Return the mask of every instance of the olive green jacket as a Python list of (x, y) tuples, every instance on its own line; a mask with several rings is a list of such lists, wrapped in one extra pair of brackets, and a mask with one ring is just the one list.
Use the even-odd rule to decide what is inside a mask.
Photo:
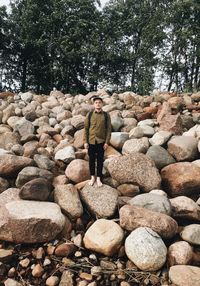
[[(105, 116), (103, 111), (99, 112), (93, 111), (93, 112), (90, 119), (90, 124), (89, 121), (89, 112), (87, 115), (85, 120), (84, 131), (84, 143), (94, 144), (97, 143), (105, 143), (109, 144), (111, 135), (111, 129), (112, 131), (111, 125), (111, 121), (109, 113), (107, 113), (107, 124), (105, 121)], [(106, 127), (107, 125), (107, 129)]]

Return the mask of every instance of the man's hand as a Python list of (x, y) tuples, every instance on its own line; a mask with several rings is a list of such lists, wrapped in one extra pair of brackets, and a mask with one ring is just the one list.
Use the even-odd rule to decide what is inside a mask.
[(103, 147), (105, 151), (108, 147), (108, 144), (106, 142)]
[(89, 144), (87, 143), (85, 143), (84, 146), (85, 149), (88, 149), (89, 148)]

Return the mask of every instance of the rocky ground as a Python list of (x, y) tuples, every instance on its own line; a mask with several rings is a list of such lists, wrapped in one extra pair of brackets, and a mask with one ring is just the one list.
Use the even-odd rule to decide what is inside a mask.
[[(0, 286), (50, 285), (69, 286), (73, 285), (84, 286), (104, 286), (155, 285), (200, 286), (200, 198), (200, 93), (191, 94), (159, 93), (149, 96), (140, 96), (131, 92), (108, 95), (104, 89), (86, 96), (65, 94), (55, 90), (48, 95), (38, 95), (30, 93), (13, 94), (8, 92), (0, 93)], [(102, 187), (88, 186), (89, 173), (87, 152), (83, 145), (83, 130), (85, 115), (93, 109), (90, 98), (95, 95), (101, 96), (105, 103), (103, 109), (110, 113), (113, 132), (109, 148), (105, 152), (104, 171), (104, 183)]]

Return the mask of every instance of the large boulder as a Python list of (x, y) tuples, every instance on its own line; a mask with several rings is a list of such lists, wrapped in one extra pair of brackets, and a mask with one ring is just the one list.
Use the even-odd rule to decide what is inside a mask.
[(169, 154), (167, 150), (160, 146), (154, 145), (149, 148), (146, 154), (148, 156), (154, 161), (157, 168), (160, 169), (161, 169), (166, 166), (170, 164), (172, 164), (176, 162), (174, 158)]
[(8, 147), (11, 147), (16, 144), (20, 143), (19, 135), (15, 132), (11, 133), (13, 132), (8, 131), (6, 132), (0, 132), (0, 148), (2, 148), (7, 150), (11, 149)]
[(198, 267), (186, 265), (176, 265), (169, 268), (169, 277), (172, 282), (174, 285), (179, 286), (199, 286), (200, 276), (200, 268)]
[(129, 136), (130, 135), (126, 132), (112, 132), (111, 134), (110, 143), (113, 147), (117, 149), (121, 149), (126, 140), (128, 140)]
[(164, 243), (159, 235), (151, 229), (147, 227), (140, 227), (135, 230), (131, 232), (131, 233), (127, 238), (125, 242), (125, 251), (129, 259), (140, 269), (144, 271), (155, 271), (161, 268), (164, 264), (166, 260), (167, 249)]
[(146, 153), (149, 147), (149, 142), (147, 137), (141, 137), (143, 138), (135, 139), (130, 139), (125, 142), (122, 148), (122, 154), (131, 154), (137, 152), (142, 153)]
[(171, 196), (173, 197), (183, 195), (189, 195), (196, 194), (198, 195), (200, 191), (200, 167), (199, 167), (194, 164), (187, 162), (180, 162), (178, 163), (172, 164), (165, 167), (161, 170), (162, 183), (165, 191)]
[(16, 186), (19, 188), (23, 186), (26, 183), (34, 179), (39, 178), (44, 178), (50, 181), (52, 181), (53, 177), (53, 175), (50, 171), (42, 169), (35, 167), (25, 167), (18, 175), (16, 181)]
[(79, 196), (77, 189), (71, 184), (68, 184), (64, 185), (58, 185), (55, 187), (54, 194), (54, 199), (56, 203), (60, 206), (63, 212), (64, 213), (71, 218), (79, 218), (83, 213), (83, 209)]
[(192, 244), (200, 246), (200, 225), (198, 224), (191, 224), (186, 226), (185, 226), (180, 234), (183, 240), (184, 240)]
[(153, 137), (149, 139), (150, 144), (153, 145), (157, 145), (161, 146), (165, 144), (169, 139), (172, 135), (172, 133), (168, 131), (162, 131), (162, 130), (157, 132), (152, 136)]
[(166, 238), (172, 238), (177, 233), (178, 229), (178, 225), (174, 219), (167, 215), (157, 212), (152, 211), (145, 208), (143, 208), (138, 206), (126, 205), (121, 208), (119, 212), (120, 218), (120, 223), (121, 227), (129, 231), (131, 231), (139, 227), (148, 227), (152, 229), (160, 235), (161, 237)]
[(14, 130), (19, 132), (20, 136), (23, 136), (29, 134), (34, 134), (35, 128), (32, 123), (24, 118), (21, 118), (21, 119), (17, 121), (15, 125)]
[(20, 193), (19, 194), (21, 199), (29, 200), (44, 201), (48, 200), (49, 197), (52, 190), (52, 186), (49, 181), (44, 178), (37, 178), (28, 182), (20, 189)]
[(0, 155), (0, 176), (8, 176), (15, 175), (19, 172), (24, 168), (28, 166), (32, 166), (34, 163), (34, 161), (32, 159), (21, 156), (19, 156), (8, 154), (3, 154), (5, 155)]
[(173, 136), (168, 143), (168, 152), (178, 161), (191, 161), (197, 158), (198, 156), (198, 147), (197, 149), (198, 140), (195, 138), (191, 136)]
[(85, 247), (86, 248), (103, 254), (109, 256), (111, 256), (116, 253), (119, 249), (122, 243), (124, 235), (123, 231), (120, 226), (116, 223), (110, 220), (103, 219), (99, 219), (92, 224), (85, 234), (83, 240)]
[(21, 200), (20, 195), (19, 197), (20, 189), (16, 188), (8, 188), (8, 189), (4, 191), (4, 192), (0, 194), (0, 210), (2, 210), (5, 204), (7, 204), (9, 202)]
[(62, 149), (58, 150), (55, 155), (55, 160), (60, 160), (67, 164), (68, 164), (73, 160), (75, 159), (75, 152), (73, 147), (71, 146), (67, 146)]
[(168, 249), (168, 262), (170, 266), (175, 265), (186, 265), (191, 263), (192, 262), (193, 254), (193, 249), (191, 245), (188, 242), (184, 241), (179, 241), (170, 245), (170, 246)]
[(99, 218), (104, 218), (113, 216), (117, 207), (118, 198), (118, 194), (117, 190), (107, 185), (103, 184), (101, 188), (95, 187), (96, 186), (91, 186), (87, 184), (80, 192), (80, 194), (81, 198), (91, 212)]
[(162, 213), (170, 216), (171, 214), (171, 204), (169, 200), (164, 196), (158, 195), (152, 193), (148, 193), (146, 194), (141, 194), (136, 196), (129, 201), (128, 204), (133, 205), (141, 206), (142, 207), (153, 211)]
[(172, 208), (172, 216), (177, 219), (177, 218), (188, 219), (193, 220), (200, 221), (200, 206), (195, 202), (191, 199), (185, 196), (178, 196), (178, 197), (171, 199), (170, 200)]
[(70, 162), (65, 171), (66, 176), (72, 181), (75, 183), (78, 183), (89, 179), (90, 177), (89, 167), (89, 163), (87, 161), (80, 159), (76, 159), (71, 162)]
[(57, 204), (48, 202), (37, 202), (21, 200), (22, 201), (15, 201), (5, 204), (4, 210), (0, 212), (0, 239), (16, 243), (35, 243), (46, 242), (51, 240), (55, 238), (62, 230), (64, 226), (65, 222), (65, 218), (61, 212), (60, 208)]
[(161, 180), (159, 173), (153, 161), (147, 156), (143, 154), (139, 153), (134, 153), (130, 155), (126, 155), (114, 158), (109, 162), (107, 168), (112, 178), (113, 178), (121, 184), (130, 183), (138, 185), (143, 192), (148, 192), (154, 189), (159, 189)]

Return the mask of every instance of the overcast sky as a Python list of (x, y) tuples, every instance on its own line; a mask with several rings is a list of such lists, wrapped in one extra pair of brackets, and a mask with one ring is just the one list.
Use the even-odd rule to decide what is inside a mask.
[[(9, 4), (10, 0), (0, 0), (0, 6), (7, 5)], [(102, 7), (107, 1), (108, 3), (108, 0), (101, 0)]]

